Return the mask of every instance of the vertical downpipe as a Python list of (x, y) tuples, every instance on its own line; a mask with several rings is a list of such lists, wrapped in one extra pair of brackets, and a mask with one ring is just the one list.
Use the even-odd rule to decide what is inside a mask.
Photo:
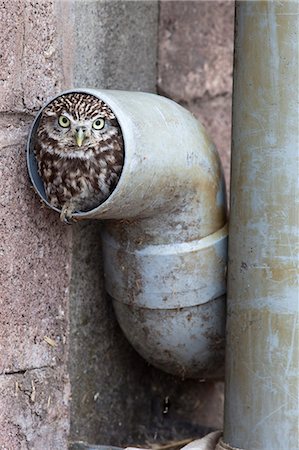
[(229, 258), (228, 277), (228, 305), (226, 367), (226, 397), (223, 448), (241, 448), (245, 450), (297, 450), (299, 445), (298, 416), (298, 342), (298, 222), (299, 212), (295, 201), (298, 194), (298, 3), (294, 1), (237, 1), (233, 109), (233, 137)]

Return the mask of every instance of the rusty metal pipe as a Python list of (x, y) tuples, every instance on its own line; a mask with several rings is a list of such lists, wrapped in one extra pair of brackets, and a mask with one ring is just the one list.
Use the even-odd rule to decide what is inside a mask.
[[(227, 239), (225, 185), (218, 154), (203, 128), (189, 112), (174, 102), (158, 95), (136, 92), (78, 89), (105, 101), (115, 113), (123, 133), (125, 152), (124, 167), (117, 187), (106, 201), (91, 211), (74, 215), (77, 220), (94, 219), (104, 220), (103, 243), (106, 290), (110, 294), (119, 323), (125, 334), (136, 350), (152, 364), (168, 372), (188, 377), (218, 377), (222, 375), (224, 350), (226, 245)], [(45, 203), (49, 206), (38, 174), (32, 150), (35, 131), (40, 117), (39, 112), (33, 125), (28, 142), (28, 167), (33, 185)]]
[(298, 194), (298, 58), (298, 2), (279, 1), (237, 1), (233, 107), (233, 137), (228, 281), (228, 300), (226, 362), (226, 386), (224, 436), (225, 449), (236, 448), (247, 450), (298, 450), (299, 437), (298, 424), (299, 373), (298, 302), (298, 231), (299, 227)]

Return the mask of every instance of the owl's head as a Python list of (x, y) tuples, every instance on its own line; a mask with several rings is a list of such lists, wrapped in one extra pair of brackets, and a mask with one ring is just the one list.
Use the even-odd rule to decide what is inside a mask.
[(37, 133), (40, 138), (46, 138), (52, 142), (57, 150), (63, 154), (72, 151), (89, 149), (99, 144), (99, 142), (104, 141), (108, 144), (109, 140), (120, 134), (120, 129), (114, 114), (108, 106), (102, 101), (94, 96), (82, 93), (69, 93), (57, 98), (50, 103), (43, 111), (39, 126)]

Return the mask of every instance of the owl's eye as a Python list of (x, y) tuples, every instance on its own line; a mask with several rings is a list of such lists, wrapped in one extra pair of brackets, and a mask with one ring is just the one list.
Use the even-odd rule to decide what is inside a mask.
[(58, 120), (59, 125), (64, 128), (68, 128), (70, 125), (70, 121), (66, 116), (62, 115), (61, 115)]
[(105, 120), (103, 118), (99, 118), (97, 119), (93, 122), (92, 126), (95, 130), (99, 130), (103, 128), (105, 124)]

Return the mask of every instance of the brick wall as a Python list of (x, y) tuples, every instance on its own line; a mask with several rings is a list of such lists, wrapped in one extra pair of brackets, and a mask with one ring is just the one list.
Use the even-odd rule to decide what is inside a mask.
[(205, 125), (216, 145), (221, 156), (227, 182), (229, 182), (230, 160), (232, 76), (233, 57), (234, 0), (214, 1), (162, 1), (160, 8), (159, 50), (158, 71), (158, 88), (159, 92), (177, 101), (194, 113), (197, 118)]

